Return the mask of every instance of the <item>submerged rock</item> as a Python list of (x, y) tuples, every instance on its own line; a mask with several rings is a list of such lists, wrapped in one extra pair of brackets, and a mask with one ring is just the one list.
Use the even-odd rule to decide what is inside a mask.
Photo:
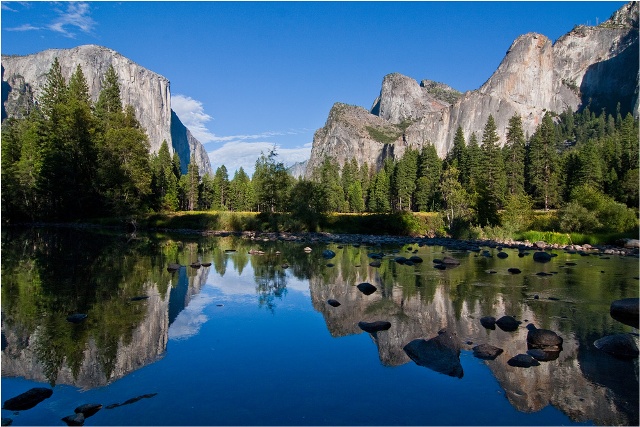
[(503, 353), (503, 349), (494, 346), (489, 344), (482, 344), (477, 346), (473, 347), (473, 355), (478, 358), (486, 360), (494, 360), (498, 356)]
[(387, 330), (391, 327), (391, 323), (387, 321), (383, 321), (367, 322), (362, 321), (357, 324), (363, 331), (371, 333), (380, 331)]
[(381, 266), (381, 262), (378, 260), (376, 260), (371, 262), (370, 261), (369, 266), (374, 267), (379, 267)]
[(326, 302), (333, 307), (337, 307), (341, 305), (342, 304), (338, 301), (334, 299), (330, 299)]
[(366, 295), (370, 295), (378, 290), (377, 289), (377, 288), (371, 284), (364, 282), (366, 283), (361, 283), (357, 285), (357, 287), (360, 291)]
[(176, 271), (180, 269), (181, 265), (176, 263), (170, 263), (169, 265), (168, 263), (167, 270), (168, 272), (172, 272)]
[(492, 316), (485, 316), (480, 319), (480, 321), (481, 325), (487, 329), (495, 330), (496, 319)]
[(516, 331), (521, 323), (511, 316), (504, 316), (502, 317), (496, 321), (496, 325), (502, 330), (507, 332), (511, 332)]
[(538, 329), (532, 324), (530, 324), (526, 326), (529, 331), (527, 335), (527, 341), (528, 345), (534, 348), (551, 349), (561, 349), (563, 341), (562, 337), (558, 336), (554, 331), (543, 329)]
[(428, 340), (418, 339), (412, 341), (404, 346), (403, 350), (417, 365), (426, 367), (440, 373), (459, 378), (463, 378), (463, 369), (459, 359), (460, 351), (460, 342), (454, 334), (444, 331), (437, 336)]
[(139, 296), (138, 296), (130, 298), (130, 301), (139, 301), (144, 300), (149, 298), (149, 296), (143, 295)]
[(85, 417), (82, 413), (74, 413), (73, 415), (69, 415), (61, 419), (63, 421), (69, 426), (80, 426), (84, 425)]
[(550, 261), (552, 259), (552, 255), (546, 252), (540, 251), (534, 252), (533, 259), (533, 260), (537, 262), (545, 263)]
[(594, 346), (600, 350), (620, 358), (636, 358), (639, 354), (637, 343), (637, 336), (627, 333), (620, 333), (622, 334), (617, 334), (606, 336), (595, 341)]
[(53, 394), (53, 390), (49, 388), (37, 387), (29, 390), (19, 395), (9, 399), (3, 405), (2, 409), (14, 411), (18, 411), (30, 409), (34, 407), (42, 401), (48, 398)]
[(538, 348), (528, 349), (527, 354), (539, 361), (550, 361), (555, 360), (559, 357), (560, 351), (551, 351), (545, 350)]
[(84, 404), (77, 407), (74, 411), (76, 413), (81, 413), (83, 414), (85, 418), (87, 418), (93, 415), (99, 411), (103, 406), (102, 404), (94, 403), (87, 403), (89, 404)]
[(504, 252), (498, 252), (497, 257), (501, 259), (505, 259), (508, 258), (508, 254)]
[(424, 260), (420, 257), (415, 255), (409, 258), (410, 261), (414, 263), (422, 263), (423, 261)]
[(335, 257), (336, 255), (336, 253), (331, 250), (327, 249), (322, 252), (322, 254), (323, 258), (327, 259), (331, 259)]
[(541, 364), (531, 356), (527, 354), (518, 354), (510, 359), (507, 363), (511, 366), (516, 367), (528, 368), (534, 366), (538, 366)]
[(640, 298), (628, 298), (617, 300), (612, 302), (610, 308), (610, 314), (612, 318), (624, 324), (637, 328), (639, 328), (639, 312)]
[(460, 265), (461, 262), (458, 259), (450, 257), (444, 257), (442, 260), (442, 264), (444, 264), (448, 266), (455, 266)]
[(88, 316), (87, 314), (80, 313), (77, 313), (67, 316), (66, 320), (71, 323), (77, 324), (80, 323), (85, 320)]
[(521, 270), (517, 268), (509, 268), (507, 271), (512, 274), (520, 274), (521, 272)]

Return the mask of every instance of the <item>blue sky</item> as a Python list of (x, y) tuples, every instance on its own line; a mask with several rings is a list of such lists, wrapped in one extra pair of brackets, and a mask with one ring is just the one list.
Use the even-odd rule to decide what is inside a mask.
[(1, 2), (1, 50), (3, 54), (28, 54), (51, 48), (69, 48), (84, 44), (99, 44), (115, 50), (139, 64), (168, 78), (171, 83), (172, 107), (210, 154), (213, 169), (224, 163), (231, 173), (240, 166), (251, 172), (259, 152), (277, 144), (281, 162), (288, 164), (308, 158), (314, 131), (323, 126), (332, 105), (337, 101), (370, 108), (387, 73), (398, 72), (418, 80), (429, 79), (443, 82), (461, 91), (477, 89), (489, 78), (516, 37), (527, 32), (537, 32), (555, 40), (579, 24), (595, 25), (609, 18), (624, 2), (300, 2), (150, 2)]

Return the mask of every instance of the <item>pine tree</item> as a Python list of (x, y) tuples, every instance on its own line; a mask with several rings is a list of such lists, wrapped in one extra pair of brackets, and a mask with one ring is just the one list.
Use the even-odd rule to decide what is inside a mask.
[(229, 182), (227, 168), (223, 165), (217, 168), (213, 179), (213, 197), (212, 204), (213, 208), (217, 210), (226, 209), (228, 203), (229, 191)]
[(275, 146), (266, 156), (263, 152), (260, 157), (256, 162), (255, 171), (252, 180), (254, 187), (256, 202), (260, 211), (265, 212), (275, 212), (284, 209), (287, 205), (289, 194), (289, 190), (292, 183), (291, 177), (287, 172), (282, 162), (276, 162), (277, 153)]
[(393, 193), (395, 201), (395, 209), (408, 211), (412, 210), (413, 206), (412, 196), (415, 190), (418, 170), (418, 151), (411, 149), (407, 149), (402, 157), (396, 164), (394, 169), (392, 195)]
[(461, 169), (459, 178), (465, 189), (470, 195), (478, 194), (479, 185), (483, 179), (481, 175), (482, 159), (483, 155), (477, 139), (476, 133), (474, 131), (469, 140), (469, 144), (466, 153), (466, 158), (463, 165), (463, 169)]
[(200, 179), (198, 167), (195, 160), (195, 154), (191, 154), (190, 161), (188, 166), (187, 179), (186, 195), (187, 205), (187, 210), (192, 211), (196, 208), (199, 197), (199, 189)]
[(426, 144), (422, 149), (418, 161), (418, 176), (415, 193), (416, 208), (420, 211), (424, 211), (435, 210), (439, 200), (439, 184), (443, 163), (438, 156), (435, 147), (431, 144)]
[(504, 148), (505, 160), (505, 167), (507, 183), (507, 193), (511, 195), (519, 195), (524, 194), (524, 183), (525, 179), (524, 172), (524, 166), (526, 151), (526, 142), (522, 126), (521, 116), (515, 115), (510, 118), (508, 128), (507, 126), (506, 144)]
[(120, 93), (120, 89), (118, 80), (118, 76), (112, 64), (110, 65), (107, 70), (103, 79), (102, 86), (95, 108), (96, 114), (99, 117), (104, 121), (108, 122), (122, 116), (121, 115), (123, 108)]
[(558, 202), (559, 193), (558, 172), (559, 168), (555, 137), (555, 132), (553, 122), (551, 115), (548, 112), (544, 117), (542, 122), (532, 137), (528, 147), (527, 174), (527, 184), (528, 192), (533, 198), (535, 202), (547, 210), (551, 207), (556, 206)]
[(467, 155), (467, 149), (464, 134), (462, 127), (458, 126), (454, 137), (452, 149), (448, 153), (446, 158), (445, 163), (447, 167), (453, 166), (461, 170), (464, 166), (465, 159)]
[(505, 196), (506, 188), (506, 177), (504, 163), (501, 151), (498, 145), (499, 139), (495, 122), (492, 115), (490, 115), (484, 129), (482, 141), (482, 168), (484, 175), (484, 179), (479, 184), (478, 219), (481, 224), (495, 225), (499, 223), (498, 211), (502, 205)]
[(390, 181), (384, 168), (374, 175), (369, 191), (369, 201), (368, 210), (372, 212), (382, 213), (391, 211), (390, 196)]

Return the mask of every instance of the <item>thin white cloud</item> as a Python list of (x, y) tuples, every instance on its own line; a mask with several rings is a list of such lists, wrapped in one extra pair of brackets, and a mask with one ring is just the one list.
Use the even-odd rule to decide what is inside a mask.
[[(237, 140), (227, 142), (221, 147), (215, 150), (208, 152), (211, 164), (214, 171), (223, 164), (229, 172), (229, 176), (232, 177), (235, 171), (242, 167), (249, 176), (254, 173), (256, 160), (260, 157), (261, 153), (266, 153), (273, 148), (274, 142), (260, 141), (250, 142)], [(283, 163), (287, 168), (295, 163), (305, 161), (310, 157), (311, 147), (311, 142), (302, 146), (291, 148), (286, 148), (276, 145), (277, 161)]]
[(178, 116), (184, 125), (190, 130), (191, 134), (203, 144), (209, 142), (215, 141), (217, 137), (210, 131), (206, 128), (206, 123), (213, 119), (212, 117), (204, 112), (204, 106), (201, 102), (190, 97), (179, 94), (171, 95), (171, 107)]
[(9, 31), (19, 31), (17, 32), (26, 31), (40, 30), (44, 29), (41, 27), (37, 27), (30, 24), (23, 24), (22, 26), (16, 27), (7, 28), (4, 30)]
[(82, 2), (68, 2), (66, 11), (58, 10), (59, 16), (47, 27), (51, 30), (62, 34), (67, 37), (74, 38), (76, 34), (71, 30), (75, 28), (85, 33), (91, 33), (96, 24), (90, 15), (90, 7), (88, 3)]
[(16, 12), (16, 10), (8, 6), (9, 5), (5, 2), (2, 2), (1, 5), (1, 10), (7, 11)]

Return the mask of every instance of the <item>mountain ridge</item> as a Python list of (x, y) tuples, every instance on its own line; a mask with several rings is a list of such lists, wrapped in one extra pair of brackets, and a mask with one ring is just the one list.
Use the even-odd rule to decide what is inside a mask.
[[(313, 169), (319, 165), (325, 156), (333, 157), (340, 165), (355, 157), (359, 165), (366, 163), (379, 169), (387, 157), (401, 157), (408, 148), (419, 149), (425, 144), (432, 143), (442, 159), (449, 151), (458, 126), (462, 128), (467, 139), (475, 132), (479, 140), (489, 115), (493, 116), (497, 126), (501, 145), (504, 144), (508, 121), (515, 113), (521, 116), (525, 133), (531, 135), (547, 111), (559, 113), (570, 108), (576, 111), (589, 105), (593, 112), (605, 108), (610, 112), (615, 113), (616, 102), (620, 101), (622, 114), (628, 111), (638, 117), (638, 2), (630, 2), (612, 14), (610, 19), (597, 26), (577, 26), (553, 42), (546, 36), (532, 32), (521, 35), (512, 42), (498, 68), (478, 89), (458, 95), (449, 102), (436, 98), (422, 90), (415, 79), (394, 72), (384, 77), (380, 94), (373, 104), (368, 117), (363, 116), (361, 108), (340, 103), (334, 103), (324, 126), (315, 133), (306, 176), (310, 177)], [(375, 125), (380, 129), (395, 127), (395, 132), (366, 132), (372, 127), (373, 117), (383, 120)], [(334, 109), (343, 110), (340, 114), (335, 114)], [(351, 110), (344, 115), (345, 108)]]

